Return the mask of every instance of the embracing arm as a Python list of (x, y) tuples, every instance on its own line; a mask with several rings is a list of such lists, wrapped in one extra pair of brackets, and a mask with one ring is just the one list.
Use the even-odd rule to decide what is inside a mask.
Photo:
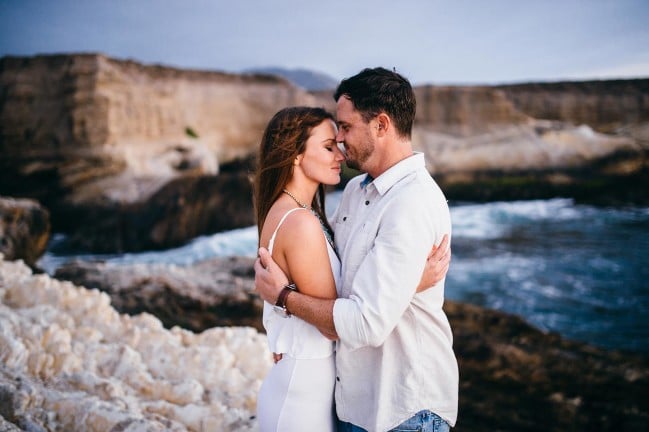
[(419, 293), (433, 287), (445, 277), (449, 269), (451, 258), (451, 251), (449, 245), (449, 238), (448, 234), (445, 234), (440, 244), (433, 246), (427, 258), (424, 270), (416, 292)]
[[(331, 339), (338, 339), (333, 319), (333, 308), (336, 300), (311, 297), (300, 292), (291, 292), (286, 299), (286, 307), (289, 312), (314, 325), (327, 337)], [(289, 283), (288, 279), (281, 269), (273, 260), (267, 249), (259, 248), (259, 257), (254, 264), (256, 288), (262, 298), (270, 303), (275, 304), (281, 290)], [(448, 235), (445, 235), (441, 243), (437, 246), (433, 246), (427, 259), (424, 271), (416, 292), (423, 291), (434, 286), (445, 277), (449, 267), (451, 253), (448, 247)]]
[[(333, 321), (333, 305), (336, 299), (318, 298), (309, 296), (300, 292), (291, 292), (286, 299), (286, 306), (288, 311), (293, 314), (317, 327), (326, 337), (333, 339), (337, 338)], [(254, 264), (256, 288), (262, 298), (271, 304), (275, 304), (281, 291), (289, 283), (288, 279), (279, 266), (275, 262), (266, 248), (259, 248), (259, 257)]]

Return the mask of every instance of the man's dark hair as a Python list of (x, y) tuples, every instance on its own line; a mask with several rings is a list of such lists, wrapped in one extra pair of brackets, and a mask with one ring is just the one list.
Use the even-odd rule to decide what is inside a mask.
[(392, 119), (399, 135), (410, 138), (416, 110), (416, 103), (415, 96), (409, 81), (398, 73), (381, 67), (371, 69), (367, 68), (356, 75), (342, 80), (334, 94), (334, 98), (337, 102), (341, 96), (347, 97), (366, 122), (383, 112), (389, 115)]

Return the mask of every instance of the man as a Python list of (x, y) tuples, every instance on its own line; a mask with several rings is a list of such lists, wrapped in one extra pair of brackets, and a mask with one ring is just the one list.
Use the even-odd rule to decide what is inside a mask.
[(289, 312), (315, 325), (325, 334), (338, 339), (336, 351), (336, 409), (340, 421), (339, 430), (351, 431), (423, 430), (447, 431), (456, 422), (458, 397), (458, 369), (452, 346), (452, 332), (442, 308), (444, 297), (444, 280), (420, 294), (416, 290), (431, 244), (436, 244), (452, 230), (446, 198), (426, 170), (423, 154), (413, 154), (411, 139), (416, 103), (410, 83), (398, 73), (381, 68), (364, 70), (355, 76), (342, 81), (335, 93), (337, 121), (339, 128), (336, 140), (345, 146), (347, 165), (367, 173), (356, 177), (348, 183), (333, 221), (335, 240), (342, 265), (341, 283), (336, 301), (313, 298), (283, 287), (289, 282), (264, 248), (260, 250), (260, 259), (255, 263), (256, 285), (261, 297), (272, 304), (279, 302)]

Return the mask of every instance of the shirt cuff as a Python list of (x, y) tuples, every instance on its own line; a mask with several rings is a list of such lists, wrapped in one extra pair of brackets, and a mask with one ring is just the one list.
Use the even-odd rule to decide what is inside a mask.
[(333, 313), (333, 319), (336, 332), (341, 342), (353, 349), (367, 345), (356, 317), (359, 313), (358, 308), (358, 304), (353, 299), (345, 298), (339, 298), (334, 302)]

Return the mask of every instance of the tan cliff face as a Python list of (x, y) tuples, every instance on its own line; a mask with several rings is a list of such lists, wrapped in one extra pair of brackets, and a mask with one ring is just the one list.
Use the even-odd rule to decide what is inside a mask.
[[(134, 62), (111, 59), (102, 55), (89, 54), (24, 58), (3, 58), (0, 62), (0, 87), (2, 91), (0, 102), (0, 152), (22, 174), (28, 176), (41, 170), (55, 169), (62, 188), (75, 190), (80, 201), (112, 186), (106, 178), (112, 178), (126, 189), (129, 183), (149, 179), (168, 179), (184, 174), (217, 174), (219, 165), (250, 154), (255, 150), (266, 123), (277, 110), (288, 105), (313, 104), (313, 96), (281, 79), (267, 76), (249, 76), (142, 65)], [(151, 181), (140, 191), (129, 191), (109, 197), (118, 201), (133, 202), (158, 189), (161, 181)]]
[[(314, 105), (314, 96), (280, 78), (261, 75), (241, 75), (144, 65), (131, 61), (116, 60), (97, 54), (42, 56), (27, 58), (5, 57), (0, 60), (0, 195), (36, 198), (51, 211), (53, 231), (69, 233), (74, 247), (104, 252), (164, 248), (181, 244), (196, 236), (254, 224), (248, 168), (250, 157), (257, 149), (265, 125), (280, 108), (292, 105)], [(233, 172), (232, 165), (243, 167)]]
[(534, 172), (588, 169), (606, 158), (615, 158), (620, 154), (631, 155), (632, 162), (606, 166), (607, 172), (615, 171), (619, 174), (642, 169), (643, 148), (648, 148), (649, 102), (649, 79), (605, 82), (543, 83), (506, 86), (445, 87), (427, 86), (415, 88), (418, 106), (412, 144), (426, 153), (431, 172), (444, 176), (446, 181), (468, 181), (483, 173)]
[(513, 104), (516, 108), (537, 119), (558, 120), (580, 125), (585, 124), (600, 132), (611, 133), (624, 132), (624, 128), (649, 122), (649, 79), (633, 79), (629, 80), (617, 80), (574, 82), (534, 83), (500, 86), (498, 87)]
[(487, 87), (418, 86), (414, 88), (417, 104), (417, 111), (415, 121), (417, 127), (455, 135), (466, 136), (484, 132), (507, 125), (527, 124), (530, 118), (517, 110), (503, 92)]

